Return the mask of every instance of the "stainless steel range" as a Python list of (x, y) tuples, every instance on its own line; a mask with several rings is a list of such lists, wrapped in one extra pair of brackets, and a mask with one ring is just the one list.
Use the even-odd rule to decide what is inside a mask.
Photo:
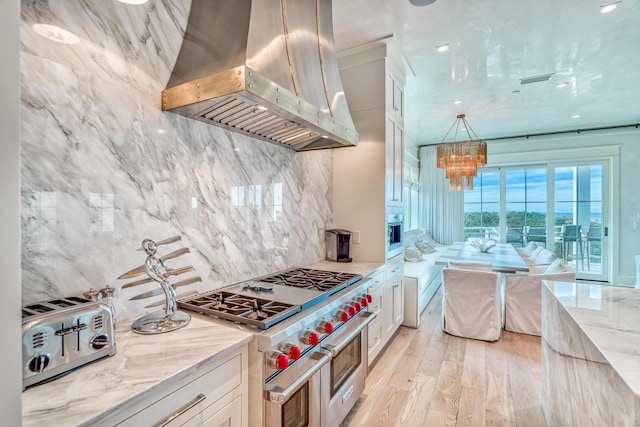
[(338, 426), (363, 392), (367, 366), (367, 325), (376, 315), (367, 311), (372, 297), (366, 293), (368, 283), (361, 275), (302, 268), (294, 268), (202, 294), (178, 300), (179, 307), (236, 322), (237, 327), (254, 332), (249, 358), (250, 416), (249, 425), (276, 426)]

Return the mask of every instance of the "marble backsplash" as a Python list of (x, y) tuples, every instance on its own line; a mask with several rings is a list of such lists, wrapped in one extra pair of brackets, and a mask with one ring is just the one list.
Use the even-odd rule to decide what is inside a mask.
[[(123, 290), (118, 275), (143, 263), (146, 254), (136, 251), (145, 237), (159, 240), (179, 234), (183, 241), (159, 248), (160, 255), (186, 245), (192, 252), (168, 263), (172, 268), (192, 264), (201, 278), (204, 282), (178, 289), (178, 293), (215, 288), (290, 267), (312, 263), (324, 259), (324, 230), (332, 224), (331, 198), (332, 150), (299, 153), (160, 110), (160, 97), (179, 51), (190, 6), (189, 0), (155, 0), (135, 7), (112, 0), (90, 0), (52, 1), (31, 0), (22, 2), (21, 45), (21, 153), (23, 303), (76, 294), (108, 284), (116, 288), (116, 310), (120, 320), (140, 315), (155, 299), (128, 301), (132, 295), (155, 288), (154, 283)], [(63, 44), (35, 33), (33, 24), (48, 24), (63, 28), (80, 38), (77, 44)]]

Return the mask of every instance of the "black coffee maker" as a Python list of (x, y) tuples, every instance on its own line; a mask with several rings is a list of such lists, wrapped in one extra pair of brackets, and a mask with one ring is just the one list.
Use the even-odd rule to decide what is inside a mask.
[(326, 231), (326, 246), (327, 260), (335, 262), (351, 262), (353, 258), (349, 257), (351, 231), (340, 229), (331, 229)]

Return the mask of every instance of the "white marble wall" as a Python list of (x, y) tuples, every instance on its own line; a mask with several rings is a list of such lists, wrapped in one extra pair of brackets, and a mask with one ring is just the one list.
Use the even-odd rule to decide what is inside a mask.
[[(178, 293), (218, 287), (293, 266), (312, 263), (324, 258), (324, 230), (331, 225), (332, 151), (299, 153), (160, 110), (160, 95), (167, 82), (179, 50), (190, 6), (190, 0), (152, 0), (141, 6), (126, 5), (115, 0), (23, 0), (22, 5), (21, 47), (22, 217), (23, 303), (76, 294), (108, 283), (118, 289), (116, 303), (119, 320), (139, 315), (152, 300), (128, 302), (130, 296), (155, 287), (151, 284), (121, 291), (117, 276), (144, 261), (145, 255), (136, 251), (144, 237), (156, 240), (181, 234), (183, 241), (160, 249), (160, 255), (183, 245), (193, 252), (167, 264), (176, 267), (192, 263), (205, 283), (178, 289)], [(35, 33), (32, 26), (37, 23), (52, 24), (73, 32), (81, 41), (73, 45), (57, 43)]]

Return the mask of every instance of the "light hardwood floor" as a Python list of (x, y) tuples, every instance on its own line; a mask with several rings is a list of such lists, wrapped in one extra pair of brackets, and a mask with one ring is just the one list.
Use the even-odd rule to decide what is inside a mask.
[(545, 426), (540, 400), (541, 386), (541, 352), (540, 337), (503, 331), (502, 338), (493, 343), (455, 337), (442, 332), (440, 324), (441, 304), (441, 288), (423, 313), (420, 329), (401, 327), (386, 349), (372, 367), (368, 377), (364, 394), (340, 427), (381, 426)]

